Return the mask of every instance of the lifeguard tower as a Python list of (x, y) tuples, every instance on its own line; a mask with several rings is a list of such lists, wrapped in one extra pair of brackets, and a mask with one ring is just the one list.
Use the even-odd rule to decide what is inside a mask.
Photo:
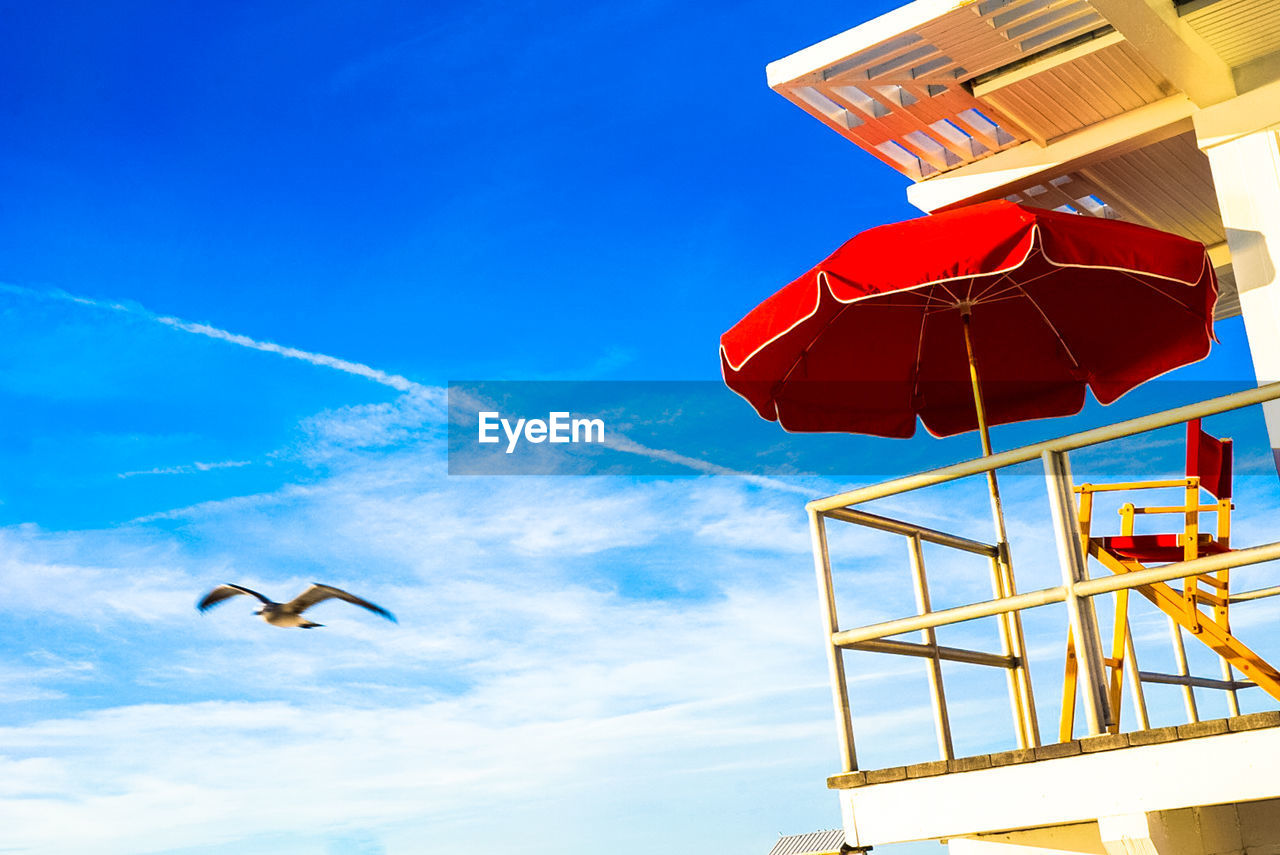
[[(1231, 539), (1231, 448), (1199, 428), (1200, 417), (1262, 405), (1276, 463), (1280, 464), (1280, 133), (1280, 1), (1266, 0), (918, 0), (768, 65), (769, 86), (877, 159), (913, 180), (907, 199), (928, 214), (994, 199), (1147, 225), (1199, 241), (1207, 247), (1221, 285), (1216, 317), (1243, 316), (1259, 388), (813, 501), (808, 504), (843, 767), (827, 783), (839, 796), (847, 848), (860, 849), (908, 841), (943, 840), (957, 853), (1280, 853), (1280, 711), (1240, 715), (1239, 691), (1262, 692), (1280, 709), (1280, 672), (1231, 626), (1231, 606), (1276, 595), (1280, 589), (1233, 590), (1230, 570), (1280, 558), (1280, 543), (1242, 546)], [(1035, 461), (1043, 464), (1062, 584), (1019, 593), (1007, 547), (867, 511), (866, 503)], [(844, 653), (853, 649), (921, 658), (929, 678), (938, 760), (866, 770), (857, 761)], [(838, 618), (829, 527), (851, 525), (891, 533), (904, 539), (903, 571), (915, 587), (915, 613), (861, 627), (842, 627)], [(950, 661), (995, 668), (1006, 673), (1017, 748), (974, 756), (955, 756), (942, 672)], [(1186, 475), (1152, 484), (1074, 484), (1068, 458), (1073, 451), (1189, 421)], [(1059, 722), (1042, 722), (1030, 677), (1022, 612), (1054, 604), (1065, 604), (1069, 628)], [(930, 604), (924, 545), (967, 553), (991, 565), (993, 598), (934, 611)], [(1170, 674), (1141, 669), (1128, 624), (1129, 599), (1148, 601), (1168, 617), (1177, 665)], [(980, 618), (995, 620), (1001, 643), (998, 652), (941, 646), (937, 628)], [(1142, 688), (1158, 682), (1182, 687), (1186, 722), (1152, 728)], [(1098, 503), (1142, 486), (1173, 491), (1173, 498), (1121, 505), (1121, 531), (1104, 535), (1094, 518)], [(1186, 638), (1219, 657), (1220, 674), (1198, 677), (1187, 667)], [(1223, 691), (1228, 716), (1205, 720), (1194, 702), (1194, 688)], [(1134, 520), (1157, 514), (1174, 520), (1167, 535), (1135, 535)], [(1094, 604), (1103, 595), (1115, 599), (1105, 643)], [(1136, 726), (1121, 729), (1122, 702)], [(1079, 696), (1084, 723), (1073, 720)]]

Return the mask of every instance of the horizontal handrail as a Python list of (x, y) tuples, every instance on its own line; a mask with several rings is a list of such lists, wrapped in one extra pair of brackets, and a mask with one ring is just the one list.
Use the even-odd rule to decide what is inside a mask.
[(852, 629), (838, 631), (832, 634), (832, 643), (839, 647), (846, 647), (856, 643), (875, 640), (922, 629), (933, 628), (1055, 603), (1063, 602), (1067, 596), (1063, 587), (1056, 587), (930, 612), (926, 614), (906, 617)]
[[(831, 642), (840, 648), (923, 629), (932, 628), (1065, 601), (1067, 597), (1066, 588), (1058, 586), (902, 618), (833, 633)], [(1074, 591), (1077, 596), (1088, 597), (1230, 568), (1280, 559), (1280, 542), (1268, 544), (1127, 573), (1085, 580), (1075, 583)]]
[(1190, 576), (1280, 559), (1280, 541), (1268, 544), (1235, 550), (1229, 552), (1148, 568), (1127, 573), (1084, 580), (1075, 584), (1075, 592), (1082, 596), (1094, 596), (1123, 589), (1169, 581)]
[(806, 509), (824, 513), (828, 511), (935, 485), (1037, 459), (1044, 451), (1065, 452), (1093, 445), (1280, 398), (1280, 381), (1251, 389), (1097, 428), (899, 478), (809, 502)]
[[(1215, 572), (1280, 559), (1280, 541), (1153, 567), (1148, 567), (1091, 579), (1086, 562), (1099, 545), (1092, 539), (1082, 544), (1067, 455), (1071, 451), (1279, 399), (1279, 382), (844, 492), (807, 503), (828, 646), (827, 651), (841, 735), (841, 749), (846, 771), (857, 768), (842, 651), (852, 650), (899, 654), (931, 660), (930, 683), (941, 757), (953, 757), (940, 664), (946, 660), (1006, 669), (1020, 748), (1041, 744), (1019, 620), (1021, 610), (1065, 602), (1072, 629), (1090, 734), (1103, 733), (1114, 716), (1105, 667), (1116, 660), (1104, 659), (1092, 605), (1092, 597), (1197, 577), (1208, 582)], [(917, 594), (917, 614), (856, 628), (841, 629), (837, 621), (825, 519), (835, 519), (907, 537)], [(1061, 586), (1015, 594), (994, 472), (1038, 459), (1044, 464), (1063, 579)], [(986, 473), (991, 480), (998, 546), (865, 511), (859, 504)], [(990, 557), (996, 598), (932, 612), (923, 573), (922, 541)], [(1183, 663), (1177, 675), (1139, 671), (1130, 641), (1124, 667), (1130, 675), (1142, 726), (1147, 727), (1142, 682), (1179, 684), (1188, 698), (1188, 720), (1198, 720), (1191, 699), (1192, 688), (1227, 689), (1232, 710), (1238, 710), (1234, 691), (1257, 685), (1276, 696), (1275, 680), (1238, 681), (1227, 667), (1221, 679), (1189, 676)], [(939, 646), (935, 628), (988, 617), (998, 617), (1002, 630), (1002, 654)], [(1280, 595), (1280, 585), (1228, 596), (1224, 578), (1215, 594), (1200, 590), (1200, 582), (1187, 583), (1193, 609), (1199, 602), (1223, 609), (1228, 604)], [(1221, 511), (1228, 502), (1191, 508), (1168, 506), (1126, 507), (1124, 513), (1184, 513)], [(1082, 485), (1075, 494), (1147, 488), (1151, 482)], [(1164, 481), (1168, 487), (1198, 487), (1198, 478)], [(901, 635), (921, 631), (921, 642), (905, 641)], [(1175, 634), (1175, 652), (1181, 651), (1180, 634)]]
[(1272, 587), (1250, 591), (1240, 592), (1229, 597), (1228, 602), (1233, 604), (1239, 602), (1244, 602), (1276, 596), (1280, 594), (1280, 586), (1274, 586)]
[(1185, 675), (1175, 675), (1143, 671), (1139, 671), (1138, 675), (1140, 680), (1147, 683), (1177, 685), (1232, 691), (1247, 688), (1254, 688), (1258, 685), (1251, 681), (1222, 680)]
[(928, 528), (907, 522), (848, 508), (838, 508), (823, 513), (827, 517), (905, 536), (919, 536), (921, 540), (993, 558), (998, 557), (999, 551), (996, 546)]
[(842, 648), (870, 652), (889, 653), (927, 658), (938, 658), (943, 660), (1011, 669), (1018, 666), (1020, 660), (1016, 657), (942, 646), (883, 639), (836, 645)]

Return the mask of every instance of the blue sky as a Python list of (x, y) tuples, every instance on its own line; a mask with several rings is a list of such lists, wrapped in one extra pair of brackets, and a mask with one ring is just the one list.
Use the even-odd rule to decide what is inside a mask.
[[(717, 336), (758, 301), (860, 229), (911, 215), (900, 178), (768, 90), (763, 65), (897, 4), (746, 3), (526, 4), (135, 4), (47, 3), (9, 11), (0, 54), (5, 132), (0, 141), (0, 616), (0, 851), (135, 853), (445, 853), (498, 843), (540, 853), (694, 851), (766, 852), (778, 835), (839, 824), (824, 778), (837, 763), (802, 502), (843, 486), (823, 479), (700, 477), (448, 477), (444, 385), (450, 380), (717, 380)], [(348, 587), (396, 611), (399, 626), (332, 602), (315, 609), (325, 629), (303, 634), (265, 626), (234, 600), (201, 617), (192, 604), (210, 586), (233, 580), (285, 599), (314, 579)], [(875, 661), (854, 682), (885, 708), (858, 725), (889, 762), (931, 758), (928, 726), (901, 736), (893, 725), (919, 720), (926, 697), (892, 692), (902, 666)], [(1251, 377), (1239, 321), (1222, 324), (1216, 354), (1178, 378), (1241, 383)], [(911, 500), (903, 506), (962, 529), (986, 525), (986, 507), (969, 494), (940, 511)], [(1008, 713), (979, 688), (961, 695), (974, 746), (989, 744), (988, 719)], [(1260, 465), (1250, 487), (1261, 509), (1276, 507), (1275, 476)], [(1032, 512), (1014, 518), (1032, 556), (1047, 548)], [(1066, 422), (997, 434), (997, 443), (1069, 431)], [(1033, 505), (1034, 477), (1009, 488)], [(859, 546), (866, 560), (897, 553)]]

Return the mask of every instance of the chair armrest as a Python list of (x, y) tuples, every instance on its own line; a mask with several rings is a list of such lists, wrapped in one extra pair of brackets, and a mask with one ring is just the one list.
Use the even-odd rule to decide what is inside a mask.
[(1184, 478), (1175, 480), (1132, 482), (1126, 482), (1110, 484), (1082, 484), (1074, 488), (1076, 493), (1138, 490), (1147, 489), (1181, 487), (1199, 487), (1199, 478)]
[(1219, 505), (1214, 504), (1212, 505), (1201, 505), (1191, 508), (1184, 506), (1169, 506), (1133, 507), (1131, 512), (1137, 514), (1184, 514), (1191, 511), (1204, 512), (1219, 511)]

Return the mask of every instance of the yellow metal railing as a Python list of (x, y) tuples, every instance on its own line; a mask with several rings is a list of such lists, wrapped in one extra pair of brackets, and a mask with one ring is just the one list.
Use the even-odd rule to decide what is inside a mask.
[[(843, 650), (862, 650), (928, 658), (930, 688), (941, 757), (951, 759), (954, 754), (940, 662), (951, 661), (997, 667), (1006, 670), (1019, 747), (1035, 746), (1040, 741), (1020, 616), (1024, 609), (1058, 603), (1066, 604), (1089, 734), (1102, 735), (1116, 718), (1111, 707), (1101, 641), (1091, 597), (1278, 559), (1279, 542), (1098, 578), (1089, 578), (1068, 456), (1071, 451), (1280, 398), (1280, 382), (849, 491), (807, 503), (844, 771), (856, 771), (857, 767)], [(1017, 594), (1007, 549), (860, 510), (857, 505), (1038, 459), (1043, 463), (1063, 581), (1059, 586)], [(862, 627), (841, 629), (838, 621), (826, 525), (828, 519), (898, 534), (906, 538), (918, 613)], [(935, 611), (931, 609), (921, 544), (925, 542), (984, 556), (992, 563), (994, 599)], [(984, 617), (998, 617), (1003, 648), (999, 654), (937, 645), (936, 628)], [(1138, 674), (1135, 667), (1134, 676), (1154, 682), (1176, 681), (1183, 685), (1223, 688), (1189, 675)], [(1280, 594), (1280, 587), (1231, 595), (1230, 603)], [(891, 636), (920, 631), (920, 642), (899, 641)]]

